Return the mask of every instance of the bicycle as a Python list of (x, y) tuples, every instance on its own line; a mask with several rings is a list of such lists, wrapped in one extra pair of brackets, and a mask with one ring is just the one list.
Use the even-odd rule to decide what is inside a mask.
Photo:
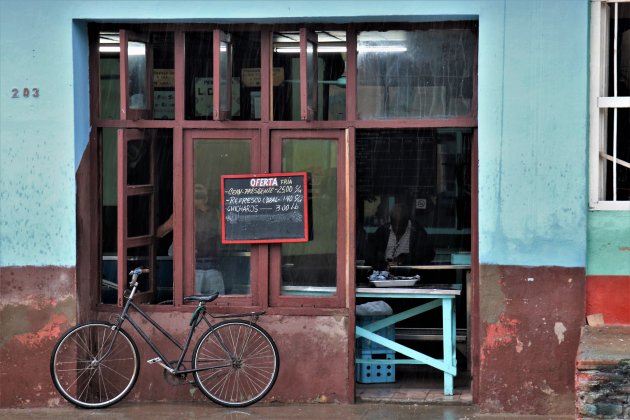
[[(197, 301), (198, 305), (192, 315), (188, 335), (184, 343), (180, 343), (137, 305), (133, 301), (140, 274), (149, 273), (149, 269), (137, 268), (129, 273), (131, 290), (126, 290), (126, 303), (114, 322), (100, 321), (91, 321), (79, 324), (65, 332), (54, 347), (51, 355), (50, 370), (54, 386), (67, 401), (81, 408), (105, 408), (119, 402), (131, 391), (139, 375), (140, 362), (138, 349), (133, 339), (122, 327), (125, 321), (129, 322), (157, 356), (146, 363), (157, 364), (164, 368), (164, 378), (171, 384), (195, 384), (211, 401), (226, 407), (244, 407), (255, 403), (263, 398), (272, 388), (276, 380), (279, 368), (279, 357), (276, 345), (270, 335), (255, 322), (264, 312), (228, 315), (214, 315), (207, 312), (205, 305), (219, 297), (218, 292), (208, 295), (195, 295), (184, 298), (185, 302)], [(131, 316), (129, 312), (132, 307), (181, 351), (177, 361), (169, 361)], [(197, 326), (204, 320), (208, 328), (197, 341), (190, 361), (184, 361)], [(215, 324), (210, 323), (208, 316), (223, 320)], [(187, 380), (188, 374), (192, 374), (194, 381)], [(192, 363), (190, 369), (185, 367), (185, 363)]]

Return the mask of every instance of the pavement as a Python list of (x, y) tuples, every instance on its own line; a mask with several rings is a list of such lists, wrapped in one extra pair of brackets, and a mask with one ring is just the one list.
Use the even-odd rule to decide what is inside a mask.
[(162, 403), (140, 403), (123, 401), (110, 408), (94, 410), (88, 410), (71, 407), (15, 409), (0, 409), (0, 419), (58, 419), (63, 420), (102, 419), (148, 419), (152, 420), (169, 419), (251, 420), (258, 419), (281, 420), (285, 419), (332, 420), (340, 419), (347, 420), (385, 420), (428, 419), (432, 420), (511, 419), (525, 420), (556, 419), (573, 419), (573, 416), (533, 416), (513, 414), (489, 414), (480, 412), (475, 405), (453, 405), (393, 404), (389, 403), (325, 404), (318, 403), (300, 404), (261, 403), (245, 408), (236, 409), (220, 407), (210, 402)]

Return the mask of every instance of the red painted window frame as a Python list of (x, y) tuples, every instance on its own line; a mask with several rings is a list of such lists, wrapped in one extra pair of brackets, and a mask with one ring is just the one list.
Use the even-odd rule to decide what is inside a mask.
[[(349, 272), (346, 268), (351, 261), (346, 259), (345, 255), (349, 245), (348, 223), (345, 216), (347, 212), (347, 184), (347, 139), (345, 131), (341, 130), (276, 130), (271, 133), (271, 172), (281, 172), (282, 152), (282, 140), (287, 139), (298, 141), (303, 140), (336, 140), (338, 145), (337, 166), (337, 236), (336, 253), (337, 257), (336, 276), (336, 295), (323, 297), (282, 295), (281, 290), (281, 245), (270, 245), (269, 275), (270, 301), (271, 306), (280, 307), (305, 307), (328, 308), (345, 308)], [(315, 220), (317, 215), (313, 215)]]

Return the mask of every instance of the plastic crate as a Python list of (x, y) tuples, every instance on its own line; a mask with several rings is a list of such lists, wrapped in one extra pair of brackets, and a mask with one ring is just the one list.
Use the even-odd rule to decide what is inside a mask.
[[(385, 350), (389, 351), (391, 350), (377, 343), (361, 337), (356, 339), (356, 349), (357, 353), (375, 350)], [(388, 317), (386, 316), (356, 316), (356, 322), (359, 327), (363, 327), (379, 320)], [(376, 331), (374, 333), (390, 340), (395, 341), (395, 326), (394, 324)]]
[(386, 362), (389, 360), (394, 360), (396, 354), (392, 351), (380, 353), (365, 352), (367, 353), (357, 354), (357, 357), (364, 359), (369, 359), (379, 363), (357, 363), (355, 369), (357, 382), (369, 384), (374, 383), (391, 383), (395, 382), (395, 364)]

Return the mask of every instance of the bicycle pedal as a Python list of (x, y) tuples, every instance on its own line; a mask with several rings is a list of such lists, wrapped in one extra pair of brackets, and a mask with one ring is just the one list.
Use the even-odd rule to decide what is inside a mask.
[(161, 363), (162, 361), (160, 357), (158, 357), (154, 358), (149, 360), (148, 359), (146, 363), (150, 364)]

